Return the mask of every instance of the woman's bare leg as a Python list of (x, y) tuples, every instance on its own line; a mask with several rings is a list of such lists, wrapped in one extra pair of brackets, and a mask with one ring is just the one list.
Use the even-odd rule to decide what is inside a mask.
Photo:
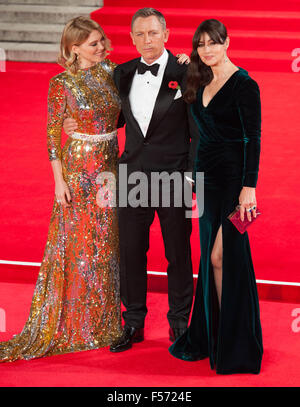
[(222, 271), (223, 273), (222, 266), (223, 253), (222, 236), (222, 226), (220, 226), (214, 244), (211, 255), (211, 260), (213, 268), (215, 284), (218, 298), (219, 306), (221, 308), (222, 285)]

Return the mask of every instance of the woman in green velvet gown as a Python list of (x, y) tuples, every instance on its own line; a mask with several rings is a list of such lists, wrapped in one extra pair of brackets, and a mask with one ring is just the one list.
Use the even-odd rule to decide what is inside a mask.
[(256, 218), (256, 200), (255, 191), (259, 167), (261, 120), (260, 92), (257, 84), (244, 69), (235, 66), (225, 54), (229, 44), (226, 28), (220, 21), (210, 19), (203, 22), (197, 29), (193, 39), (193, 49), (187, 80), (186, 101), (191, 104), (191, 109), (200, 132), (195, 171), (204, 173), (204, 211), (200, 221), (200, 234), (201, 260), (193, 312), (190, 325), (186, 332), (176, 340), (169, 350), (172, 355), (183, 360), (194, 361), (209, 357), (211, 368), (220, 374), (243, 373), (259, 373), (263, 351), (258, 296), (247, 231), (241, 235), (226, 217), (239, 205), (241, 220), (246, 216), (251, 220), (251, 211)]

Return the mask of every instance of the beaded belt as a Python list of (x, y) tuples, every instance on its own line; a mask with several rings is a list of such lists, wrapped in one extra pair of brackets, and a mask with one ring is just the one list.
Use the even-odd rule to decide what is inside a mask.
[(113, 131), (113, 132), (105, 134), (98, 134), (94, 135), (86, 134), (75, 132), (70, 136), (74, 139), (91, 142), (97, 143), (98, 142), (105, 141), (109, 140), (113, 138), (117, 135), (117, 130)]

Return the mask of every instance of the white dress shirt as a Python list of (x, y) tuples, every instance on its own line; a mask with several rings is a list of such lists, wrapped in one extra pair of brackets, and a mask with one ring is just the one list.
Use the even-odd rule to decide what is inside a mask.
[(169, 56), (165, 48), (163, 53), (156, 61), (151, 64), (147, 64), (141, 56), (141, 62), (147, 65), (159, 64), (160, 65), (157, 76), (154, 76), (149, 70), (142, 74), (135, 73), (129, 95), (129, 99), (132, 112), (139, 125), (145, 138), (148, 129), (158, 94), (159, 90), (161, 86), (163, 77)]

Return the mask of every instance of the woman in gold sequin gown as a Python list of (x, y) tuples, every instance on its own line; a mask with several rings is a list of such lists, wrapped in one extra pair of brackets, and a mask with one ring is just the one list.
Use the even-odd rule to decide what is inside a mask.
[[(0, 343), (0, 362), (29, 359), (52, 355), (100, 348), (109, 345), (121, 335), (121, 323), (119, 289), (119, 251), (117, 214), (115, 207), (101, 207), (97, 194), (100, 187), (97, 177), (104, 171), (117, 175), (118, 151), (116, 128), (120, 111), (120, 102), (113, 80), (112, 75), (115, 65), (105, 57), (108, 42), (100, 26), (92, 20), (80, 17), (68, 22), (63, 34), (61, 44), (61, 60), (67, 70), (51, 79), (48, 98), (48, 151), (54, 174), (56, 196), (51, 217), (47, 243), (34, 293), (29, 317), (21, 333), (9, 341)], [(73, 137), (69, 137), (61, 151), (61, 131), (65, 112), (78, 122), (78, 131)], [(73, 46), (69, 45), (73, 37)]]

